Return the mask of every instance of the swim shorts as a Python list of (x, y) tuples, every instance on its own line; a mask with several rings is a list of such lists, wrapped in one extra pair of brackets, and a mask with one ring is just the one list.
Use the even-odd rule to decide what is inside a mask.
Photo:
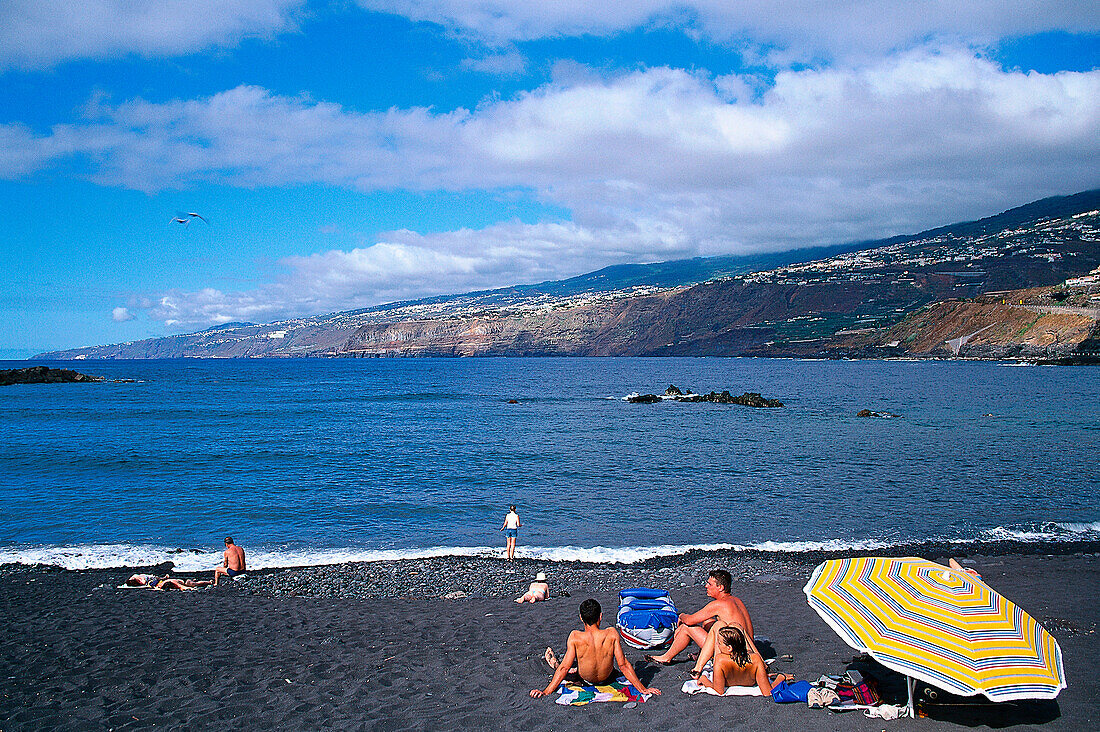
[(507, 538), (518, 538), (518, 529), (506, 529), (505, 533)]
[(242, 570), (240, 571), (229, 568), (227, 568), (226, 573), (229, 578), (233, 578), (245, 572)]

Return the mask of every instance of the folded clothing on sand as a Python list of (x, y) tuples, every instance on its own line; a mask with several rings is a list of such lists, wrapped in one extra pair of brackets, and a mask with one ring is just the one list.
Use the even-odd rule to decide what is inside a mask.
[(556, 704), (579, 706), (594, 702), (646, 702), (651, 695), (647, 694), (641, 694), (621, 676), (615, 680), (605, 684), (595, 685), (586, 685), (563, 683), (559, 688), (559, 695)]

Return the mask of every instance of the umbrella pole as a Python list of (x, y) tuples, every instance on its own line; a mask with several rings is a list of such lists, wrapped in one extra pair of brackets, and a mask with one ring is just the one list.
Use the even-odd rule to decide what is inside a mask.
[(908, 700), (908, 710), (910, 718), (916, 718), (914, 698), (914, 693), (916, 682), (915, 678), (907, 676)]

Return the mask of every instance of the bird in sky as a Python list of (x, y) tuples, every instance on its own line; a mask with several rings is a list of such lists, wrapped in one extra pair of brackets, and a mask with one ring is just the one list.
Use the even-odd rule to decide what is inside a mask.
[(190, 222), (196, 218), (201, 220), (205, 223), (209, 223), (204, 217), (197, 213), (190, 212), (188, 213), (181, 213), (172, 218), (172, 222), (180, 224), (186, 227)]

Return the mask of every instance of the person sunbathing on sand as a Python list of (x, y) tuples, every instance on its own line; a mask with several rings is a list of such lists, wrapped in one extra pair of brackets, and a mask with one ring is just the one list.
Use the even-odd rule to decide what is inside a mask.
[(715, 632), (717, 650), (713, 657), (712, 679), (708, 679), (697, 669), (690, 674), (702, 686), (709, 687), (722, 696), (728, 687), (757, 685), (763, 695), (770, 695), (773, 685), (782, 681), (793, 681), (794, 677), (781, 673), (769, 675), (768, 668), (763, 659), (753, 646), (748, 642), (745, 630), (738, 625), (725, 625)]
[(174, 590), (185, 591), (213, 585), (213, 581), (188, 579), (184, 580), (166, 577), (158, 582), (153, 588), (156, 590)]
[(708, 632), (717, 621), (722, 625), (735, 624), (745, 629), (750, 640), (753, 636), (753, 626), (746, 607), (741, 600), (731, 595), (732, 576), (726, 570), (715, 570), (710, 573), (706, 586), (707, 595), (713, 600), (695, 613), (691, 614), (679, 613), (679, 621), (671, 645), (665, 653), (658, 656), (646, 655), (644, 659), (668, 666), (678, 653), (684, 650), (693, 641), (702, 648), (707, 638)]
[(152, 587), (162, 579), (168, 579), (167, 573), (163, 578), (152, 574), (135, 574), (126, 579), (125, 585), (132, 587)]
[(213, 581), (201, 580), (172, 578), (167, 574), (162, 577), (149, 574), (135, 574), (126, 580), (125, 584), (132, 587), (145, 587), (155, 590), (189, 590), (212, 585)]
[(975, 569), (963, 567), (958, 561), (953, 558), (949, 558), (948, 563), (948, 567), (957, 571), (967, 573), (981, 580), (981, 576)]
[(616, 666), (629, 683), (641, 694), (661, 694), (659, 689), (646, 687), (639, 680), (632, 666), (625, 657), (618, 633), (614, 628), (601, 629), (602, 608), (596, 599), (588, 599), (580, 604), (580, 618), (585, 628), (581, 631), (573, 630), (568, 637), (566, 655), (559, 662), (551, 648), (547, 648), (544, 657), (555, 672), (550, 682), (544, 690), (534, 689), (530, 691), (530, 697), (537, 698), (548, 695), (557, 690), (568, 674), (573, 674), (571, 681), (596, 685), (606, 683), (614, 679)]
[(536, 576), (535, 581), (530, 584), (527, 592), (523, 595), (515, 599), (515, 603), (532, 603), (540, 601), (546, 601), (549, 597), (549, 589), (546, 576), (544, 572), (538, 572)]

